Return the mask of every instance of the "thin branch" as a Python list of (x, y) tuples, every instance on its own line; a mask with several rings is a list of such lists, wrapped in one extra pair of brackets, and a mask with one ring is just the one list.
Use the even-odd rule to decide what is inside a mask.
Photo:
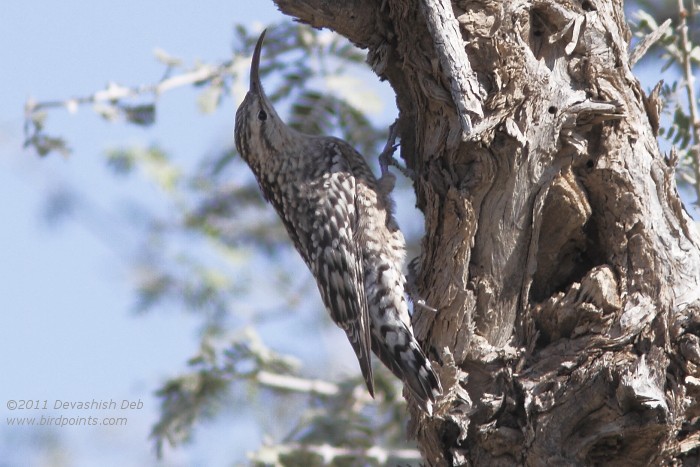
[(656, 29), (639, 41), (639, 42), (632, 51), (629, 57), (629, 64), (632, 68), (646, 53), (658, 40), (662, 38), (671, 26), (672, 20), (669, 18)]
[(276, 389), (284, 390), (294, 392), (308, 393), (325, 396), (335, 396), (340, 392), (340, 388), (336, 385), (322, 380), (311, 380), (291, 376), (272, 373), (263, 370), (258, 372), (255, 379), (259, 384)]
[(194, 70), (170, 77), (166, 77), (157, 83), (130, 87), (122, 86), (112, 82), (104, 89), (87, 96), (59, 100), (38, 102), (30, 99), (25, 106), (25, 111), (27, 115), (40, 110), (48, 108), (64, 107), (70, 111), (75, 111), (78, 105), (112, 102), (144, 95), (152, 95), (156, 97), (161, 94), (176, 88), (209, 81), (231, 73), (232, 60), (217, 66), (203, 65)]
[(691, 58), (691, 47), (688, 32), (687, 19), (690, 13), (686, 10), (683, 0), (678, 0), (680, 24), (679, 29), (681, 45), (680, 51), (682, 62), (682, 66), (687, 94), (690, 117), (691, 117), (691, 129), (694, 144), (689, 150), (689, 152), (694, 173), (694, 185), (697, 197), (696, 204), (700, 204), (700, 119), (698, 116), (697, 99), (695, 91), (695, 78), (693, 74)]
[(389, 459), (400, 459), (404, 461), (420, 461), (422, 458), (419, 451), (414, 449), (398, 449), (384, 448), (376, 446), (367, 449), (359, 448), (349, 448), (337, 447), (326, 444), (315, 445), (294, 443), (285, 444), (262, 447), (258, 453), (252, 454), (255, 459), (255, 454), (260, 455), (264, 455), (265, 459), (269, 459), (268, 455), (288, 455), (296, 453), (309, 453), (319, 455), (323, 460), (323, 465), (331, 465), (336, 458), (347, 457), (357, 457), (365, 459), (373, 459), (383, 466)]

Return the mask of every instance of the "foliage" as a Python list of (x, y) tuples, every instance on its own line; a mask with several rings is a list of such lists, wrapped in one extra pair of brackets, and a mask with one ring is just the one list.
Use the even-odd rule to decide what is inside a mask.
[(697, 198), (696, 203), (700, 203), (700, 123), (699, 103), (696, 92), (695, 70), (700, 63), (700, 46), (692, 39), (696, 30), (695, 21), (700, 10), (696, 5), (692, 5), (690, 11), (686, 10), (681, 0), (678, 5), (678, 17), (671, 27), (665, 28), (657, 22), (656, 17), (644, 10), (640, 10), (635, 13), (632, 25), (635, 36), (641, 39), (658, 31), (661, 35), (658, 44), (663, 62), (662, 71), (674, 67), (680, 71), (680, 80), (662, 84), (659, 90), (664, 117), (658, 134), (674, 147), (680, 163), (677, 169), (678, 180), (680, 184), (695, 191)]

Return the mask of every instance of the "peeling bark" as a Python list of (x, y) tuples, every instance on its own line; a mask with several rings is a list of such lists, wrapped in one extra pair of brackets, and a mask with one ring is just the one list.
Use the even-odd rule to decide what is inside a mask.
[(452, 10), (477, 87), (475, 94), (484, 117), (471, 115), (473, 126), (465, 141), (459, 99), (454, 99), (454, 74), (460, 54), (437, 53), (435, 28), (430, 28), (420, 6), (433, 0), (401, 0), (337, 2), (275, 0), (282, 11), (316, 27), (329, 27), (368, 50), (368, 64), (396, 91), (402, 156), (415, 175), (414, 187), (427, 224), (416, 285), (437, 313), (416, 311), (414, 327), (437, 366), (446, 393), (430, 419), (410, 404), (411, 429), (428, 465), (565, 465), (588, 464), (635, 465), (672, 463), (694, 465), (698, 462), (700, 398), (700, 238), (679, 200), (674, 181), (674, 157), (664, 158), (655, 139), (658, 128), (658, 91), (647, 98), (633, 74), (627, 49), (630, 37), (620, 1), (514, 0), (453, 0)]

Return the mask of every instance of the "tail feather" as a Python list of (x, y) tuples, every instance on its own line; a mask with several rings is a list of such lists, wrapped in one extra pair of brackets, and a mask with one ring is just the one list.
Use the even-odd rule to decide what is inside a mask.
[(402, 329), (397, 333), (397, 330), (388, 331), (387, 334), (392, 332), (399, 334), (403, 338), (398, 341), (405, 340), (403, 344), (388, 346), (385, 339), (379, 339), (376, 335), (372, 335), (372, 350), (389, 369), (400, 379), (404, 382), (413, 396), (425, 412), (432, 416), (432, 406), (438, 396), (442, 394), (442, 387), (429, 361), (413, 336), (409, 329)]
[(374, 399), (374, 390), (373, 373), (371, 363), (371, 356), (368, 351), (364, 349), (362, 344), (359, 339), (354, 339), (350, 332), (346, 332), (354, 350), (359, 362), (361, 371), (369, 393)]

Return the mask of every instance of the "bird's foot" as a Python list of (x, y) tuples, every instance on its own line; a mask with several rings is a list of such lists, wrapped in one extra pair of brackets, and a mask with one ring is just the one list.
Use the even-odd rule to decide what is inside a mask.
[(389, 172), (389, 167), (392, 166), (396, 168), (406, 177), (412, 180), (414, 180), (415, 175), (413, 171), (403, 166), (394, 158), (394, 154), (399, 145), (395, 142), (398, 137), (398, 119), (389, 127), (389, 136), (383, 151), (379, 156), (379, 161), (382, 178), (391, 174)]

